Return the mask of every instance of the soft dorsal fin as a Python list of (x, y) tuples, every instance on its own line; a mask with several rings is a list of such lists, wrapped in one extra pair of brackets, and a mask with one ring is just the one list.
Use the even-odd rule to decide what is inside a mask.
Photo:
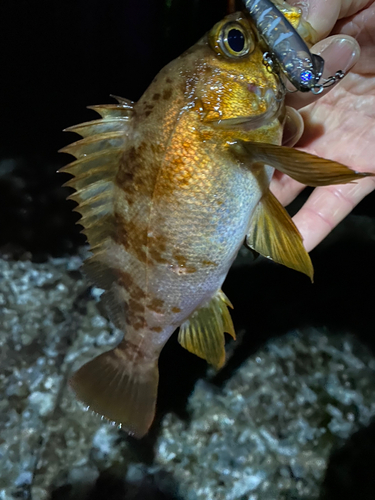
[(68, 198), (75, 200), (79, 205), (74, 209), (83, 216), (78, 223), (84, 227), (83, 232), (86, 236), (94, 254), (98, 254), (114, 231), (113, 212), (114, 182), (120, 160), (125, 148), (128, 133), (133, 113), (133, 102), (117, 97), (118, 104), (91, 106), (102, 118), (70, 127), (66, 130), (82, 135), (83, 139), (73, 143), (59, 151), (75, 156), (76, 160), (59, 170), (65, 172), (75, 176), (63, 185), (75, 188), (75, 192)]
[(256, 207), (251, 218), (251, 223), (246, 240), (247, 246), (264, 256), (276, 262), (306, 274), (313, 280), (313, 267), (310, 258), (303, 245), (303, 240), (301, 235), (289, 215), (272, 193), (268, 191), (263, 196)]
[(235, 339), (235, 333), (233, 324), (227, 307), (233, 307), (229, 300), (220, 289), (210, 301), (207, 305), (202, 306), (193, 313), (188, 320), (181, 324), (178, 339), (179, 343), (190, 352), (204, 359), (218, 369), (222, 367), (225, 361), (225, 341), (224, 332), (228, 333)]

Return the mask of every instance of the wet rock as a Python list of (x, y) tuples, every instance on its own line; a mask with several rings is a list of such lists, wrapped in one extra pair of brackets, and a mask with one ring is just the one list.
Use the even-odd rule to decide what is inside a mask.
[(114, 466), (123, 467), (126, 462), (127, 448), (117, 429), (103, 422), (90, 412), (85, 412), (67, 386), (67, 380), (78, 356), (90, 358), (100, 345), (103, 350), (117, 342), (116, 332), (110, 328), (107, 321), (97, 313), (95, 296), (77, 271), (83, 260), (79, 257), (68, 259), (55, 259), (43, 264), (0, 261), (0, 285), (1, 323), (0, 349), (1, 355), (0, 392), (3, 396), (0, 402), (0, 500), (20, 498), (43, 500), (49, 498), (51, 491), (64, 485), (69, 487), (70, 494), (79, 494), (78, 498), (93, 487), (101, 471)]
[(375, 361), (371, 354), (351, 336), (332, 336), (323, 331), (309, 330), (302, 332), (293, 332), (281, 338), (269, 341), (266, 346), (245, 362), (223, 387), (217, 387), (202, 380), (198, 382), (189, 402), (191, 420), (185, 422), (171, 414), (164, 419), (162, 432), (156, 447), (156, 461), (164, 471), (170, 472), (177, 484), (181, 498), (188, 500), (231, 500), (318, 499), (330, 454), (362, 426), (368, 426), (375, 413)]
[[(179, 347), (175, 339), (167, 345), (168, 355), (161, 358), (161, 386), (168, 379), (167, 405), (159, 397), (157, 422), (168, 408), (159, 428), (156, 424), (149, 437), (139, 443), (82, 407), (66, 385), (71, 372), (90, 359), (115, 345), (121, 336), (101, 314), (98, 302), (101, 291), (88, 285), (79, 272), (83, 254), (65, 259), (52, 259), (40, 264), (23, 261), (0, 260), (0, 312), (1, 318), (0, 363), (0, 500), (26, 499), (31, 500), (100, 500), (197, 500), (209, 498), (213, 500), (317, 500), (324, 493), (324, 500), (336, 500), (335, 492), (357, 491), (372, 494), (369, 464), (374, 463), (368, 450), (375, 447), (371, 421), (375, 413), (375, 358), (353, 335), (334, 335), (327, 329), (299, 329), (275, 338), (269, 337), (261, 347), (250, 350), (243, 339), (250, 335), (239, 328), (238, 342), (227, 345), (230, 360), (225, 370), (216, 376), (211, 370), (202, 379), (202, 362)], [(176, 416), (183, 377), (188, 377), (187, 369), (197, 383), (187, 405), (189, 419)], [(186, 362), (178, 377), (172, 359)], [(254, 329), (267, 326), (264, 315), (261, 324), (252, 323)], [(268, 327), (276, 331), (272, 320)]]

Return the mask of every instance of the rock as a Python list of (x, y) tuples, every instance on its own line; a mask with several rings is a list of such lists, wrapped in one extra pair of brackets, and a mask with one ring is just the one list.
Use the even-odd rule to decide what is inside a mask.
[[(71, 373), (85, 362), (115, 345), (122, 336), (102, 315), (98, 302), (101, 291), (88, 285), (79, 272), (84, 252), (74, 258), (50, 259), (44, 263), (0, 260), (1, 367), (0, 380), (0, 464), (0, 500), (80, 500), (124, 500), (221, 500), (316, 500), (324, 493), (324, 500), (346, 499), (345, 492), (361, 492), (363, 500), (372, 499), (371, 482), (375, 434), (370, 423), (375, 413), (375, 358), (356, 337), (342, 333), (334, 335), (330, 329), (298, 329), (283, 335), (287, 324), (284, 319), (277, 338), (267, 337), (261, 346), (245, 343), (250, 336), (246, 322), (239, 330), (238, 341), (228, 345), (229, 363), (217, 376), (210, 369), (204, 377), (203, 362), (180, 348), (175, 339), (171, 339), (161, 359), (161, 388), (156, 422), (147, 438), (138, 442), (85, 409), (76, 400), (67, 383)], [(188, 419), (181, 418), (182, 387), (188, 377), (196, 385), (187, 405)], [(254, 330), (276, 331), (276, 319), (259, 314), (259, 320), (250, 319)], [(255, 287), (268, 271), (274, 275), (276, 269), (257, 262), (252, 274)], [(283, 312), (291, 300), (289, 296), (277, 306)], [(296, 297), (288, 315), (295, 321)], [(363, 332), (371, 325), (362, 318)], [(321, 299), (327, 302), (330, 291)], [(318, 311), (320, 306), (318, 301), (313, 307)], [(236, 295), (233, 287), (229, 296)]]
[(161, 435), (157, 442), (155, 460), (162, 470), (169, 472), (177, 483), (180, 496), (185, 500), (233, 500), (318, 499), (330, 454), (362, 426), (367, 426), (375, 413), (374, 397), (375, 389), (375, 361), (371, 354), (351, 336), (331, 336), (328, 332), (310, 329), (304, 332), (295, 332), (271, 341), (243, 364), (233, 376), (220, 388), (199, 380), (187, 406), (191, 414), (191, 420), (185, 422), (170, 413), (164, 420)]
[(67, 379), (78, 357), (80, 365), (86, 357), (91, 359), (99, 344), (103, 350), (117, 342), (116, 333), (98, 313), (95, 298), (77, 270), (81, 266), (82, 258), (77, 257), (68, 259), (55, 259), (43, 264), (0, 261), (0, 298), (2, 318), (0, 344), (1, 360), (0, 393), (6, 396), (1, 398), (0, 483), (0, 500), (9, 500), (15, 498), (29, 498), (40, 500), (50, 498), (51, 490), (69, 484), (72, 493), (89, 491), (101, 472), (115, 465), (120, 466), (126, 463), (127, 446), (116, 428), (101, 421), (99, 417), (83, 410), (67, 386)]

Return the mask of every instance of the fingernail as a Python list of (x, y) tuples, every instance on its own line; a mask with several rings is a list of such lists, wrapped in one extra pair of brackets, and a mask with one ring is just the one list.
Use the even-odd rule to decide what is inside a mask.
[(284, 146), (293, 147), (298, 141), (301, 137), (303, 133), (304, 127), (304, 123), (302, 118), (300, 114), (294, 109), (286, 105), (286, 113), (283, 132), (282, 145)]
[(336, 71), (340, 69), (345, 72), (349, 70), (358, 60), (360, 53), (360, 46), (352, 37), (334, 36), (326, 40), (329, 43), (324, 44), (325, 40), (319, 43), (322, 44), (317, 53), (323, 57), (325, 61), (325, 66), (324, 77), (329, 72)]

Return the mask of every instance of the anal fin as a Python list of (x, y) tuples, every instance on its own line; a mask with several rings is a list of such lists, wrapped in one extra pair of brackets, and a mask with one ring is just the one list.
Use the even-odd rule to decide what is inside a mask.
[(179, 343), (190, 352), (204, 359), (218, 369), (222, 367), (225, 361), (225, 341), (224, 332), (229, 333), (235, 340), (235, 332), (228, 308), (233, 306), (222, 291), (220, 289), (207, 305), (202, 306), (193, 313), (188, 320), (183, 323), (180, 327), (178, 338)]
[(251, 218), (251, 223), (246, 240), (247, 246), (264, 256), (276, 262), (306, 274), (313, 280), (313, 267), (309, 256), (303, 245), (303, 239), (297, 228), (289, 215), (272, 193), (268, 190), (263, 196), (256, 207)]

